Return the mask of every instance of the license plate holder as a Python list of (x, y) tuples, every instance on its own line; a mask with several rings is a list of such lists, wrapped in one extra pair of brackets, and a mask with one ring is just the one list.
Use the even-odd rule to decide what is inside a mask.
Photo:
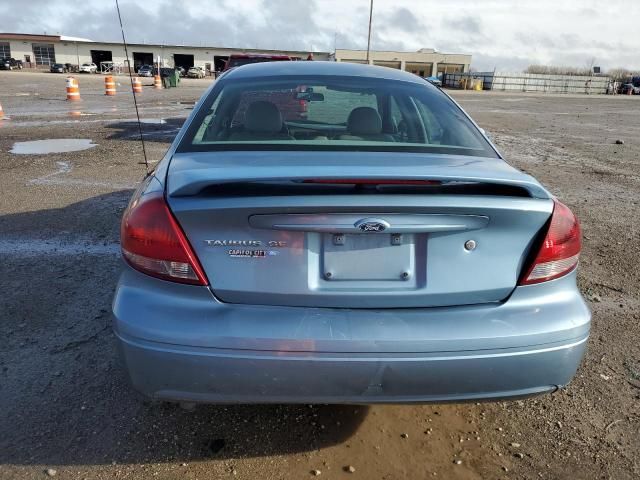
[(340, 234), (340, 241), (336, 242), (335, 234), (323, 234), (322, 270), (325, 281), (406, 281), (412, 278), (415, 268), (415, 247), (414, 236), (410, 234), (403, 234), (399, 243), (398, 237), (391, 234), (378, 233), (360, 234)]

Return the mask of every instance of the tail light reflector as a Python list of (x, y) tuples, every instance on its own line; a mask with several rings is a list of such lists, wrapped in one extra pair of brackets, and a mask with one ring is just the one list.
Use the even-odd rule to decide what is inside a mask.
[(182, 230), (167, 205), (161, 192), (154, 192), (137, 197), (125, 212), (121, 225), (121, 245), (123, 256), (132, 267), (142, 272), (155, 277), (176, 282), (197, 285), (207, 285), (208, 281), (198, 260)]
[(547, 233), (535, 259), (529, 267), (520, 284), (527, 285), (539, 283), (560, 277), (570, 272), (577, 266), (581, 247), (581, 231), (579, 221), (567, 206), (554, 199), (554, 208)]

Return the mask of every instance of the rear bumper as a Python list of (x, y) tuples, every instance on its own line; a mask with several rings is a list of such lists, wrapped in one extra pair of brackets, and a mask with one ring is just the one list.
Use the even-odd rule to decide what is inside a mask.
[(126, 267), (114, 298), (115, 329), (123, 359), (134, 387), (149, 397), (167, 400), (215, 403), (394, 403), (456, 401), (517, 397), (553, 391), (569, 382), (579, 366), (589, 333), (590, 313), (575, 286), (575, 274), (544, 284), (517, 288), (509, 300), (499, 305), (428, 309), (368, 310), (288, 308), (233, 305), (218, 303), (207, 289), (173, 284), (145, 276)]
[(285, 354), (274, 352), (236, 351), (168, 346), (119, 337), (121, 352), (134, 387), (147, 396), (166, 400), (214, 403), (396, 403), (458, 401), (518, 397), (550, 392), (568, 383), (575, 373), (584, 351), (586, 338), (562, 345), (548, 345), (537, 348), (494, 352), (467, 352), (456, 354), (427, 354), (370, 356), (356, 355)]

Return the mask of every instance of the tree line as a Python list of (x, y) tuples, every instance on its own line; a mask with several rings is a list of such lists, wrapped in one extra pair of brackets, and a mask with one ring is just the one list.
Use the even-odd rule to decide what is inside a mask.
[[(531, 74), (562, 75), (592, 75), (592, 67), (586, 67), (555, 66), (547, 65), (540, 65), (534, 64), (525, 69), (524, 73)], [(621, 67), (608, 70), (607, 72), (602, 72), (614, 80), (621, 81), (633, 76), (640, 76), (640, 72), (631, 70), (626, 68)]]

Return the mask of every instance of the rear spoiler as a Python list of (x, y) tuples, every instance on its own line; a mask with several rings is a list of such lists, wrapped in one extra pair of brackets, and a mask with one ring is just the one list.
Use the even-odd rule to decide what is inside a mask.
[(320, 180), (339, 180), (353, 178), (365, 180), (412, 180), (417, 181), (482, 183), (517, 187), (526, 190), (531, 198), (552, 199), (549, 192), (532, 177), (517, 170), (501, 159), (463, 156), (404, 153), (399, 154), (381, 152), (307, 152), (269, 151), (265, 152), (247, 151), (221, 152), (178, 153), (171, 160), (167, 182), (167, 194), (172, 197), (197, 195), (202, 189), (218, 184), (262, 182)]

